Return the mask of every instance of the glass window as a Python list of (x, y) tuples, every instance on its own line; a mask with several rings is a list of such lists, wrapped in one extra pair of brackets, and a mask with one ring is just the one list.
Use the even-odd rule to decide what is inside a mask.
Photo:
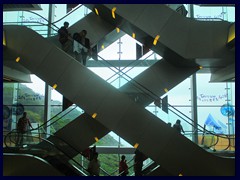
[(188, 78), (186, 79), (170, 90), (169, 90), (167, 94), (163, 96), (169, 95), (168, 96), (168, 103), (172, 105), (172, 106), (181, 105), (191, 105), (191, 100), (190, 102), (191, 96), (190, 82), (191, 78)]
[(197, 92), (198, 114), (198, 121), (200, 125), (204, 126), (206, 123), (207, 128), (212, 130), (217, 133), (231, 134), (236, 132), (235, 131), (235, 87), (235, 83), (227, 83), (223, 82), (219, 83), (209, 83), (210, 75), (212, 74), (197, 74)]
[(194, 17), (197, 18), (208, 20), (209, 18), (209, 20), (215, 18), (213, 19), (225, 20), (231, 22), (235, 22), (235, 7), (214, 7), (210, 6), (210, 7), (194, 5)]

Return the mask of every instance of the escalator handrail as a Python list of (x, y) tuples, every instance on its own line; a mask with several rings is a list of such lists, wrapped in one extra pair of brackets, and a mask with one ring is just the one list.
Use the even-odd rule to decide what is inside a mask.
[[(196, 128), (195, 125), (194, 125), (190, 123), (185, 119), (186, 118), (188, 119), (193, 123), (194, 121), (190, 118), (177, 109), (173, 106), (168, 103), (168, 106), (172, 107), (175, 110), (179, 113), (184, 116), (185, 118), (182, 118), (182, 119), (190, 125), (198, 130), (201, 130), (197, 127), (199, 127), (203, 129), (203, 127), (199, 124), (198, 123)], [(131, 83), (132, 81), (139, 85), (141, 87), (145, 89), (159, 99), (162, 100), (162, 99), (155, 94), (150, 90), (144, 86), (140, 83), (130, 77), (125, 73), (121, 71), (121, 72), (122, 73), (128, 77), (130, 80), (131, 78), (131, 81), (127, 81)], [(105, 59), (98, 55), (98, 57), (99, 57), (104, 61), (111, 65), (113, 67), (117, 69), (118, 71), (118, 69), (109, 62), (105, 60)], [(209, 133), (213, 134), (214, 135), (219, 136), (219, 135), (216, 134), (209, 131)], [(171, 110), (171, 109), (168, 110), (172, 111), (174, 113), (175, 113), (175, 115), (179, 116), (179, 114), (177, 114)], [(151, 97), (152, 96), (148, 94), (153, 100), (154, 101), (155, 99)], [(224, 138), (226, 137), (221, 136), (219, 137)], [(113, 70), (116, 73), (120, 73), (120, 72), (117, 72)], [(133, 83), (132, 84), (136, 87)], [(206, 131), (208, 131), (207, 129)]]
[[(32, 135), (25, 135), (25, 137), (29, 137), (36, 138), (45, 142), (46, 142), (51, 145), (55, 148), (61, 152), (71, 160), (75, 162), (77, 164), (82, 168), (88, 172), (86, 168), (85, 168), (75, 160), (72, 158), (67, 154), (63, 151), (57, 146), (52, 142), (47, 139), (40, 137), (36, 137)], [(53, 137), (56, 137), (60, 140), (69, 145), (71, 145), (65, 142), (65, 141), (60, 138), (56, 136)]]
[[(147, 88), (140, 83), (130, 77), (125, 73), (120, 70), (120, 72), (119, 72), (119, 69), (114, 66), (110, 63), (100, 56), (98, 54), (98, 58), (99, 57), (103, 60), (109, 64), (113, 67), (117, 69), (117, 72), (113, 70), (115, 73), (119, 73), (121, 72), (122, 73), (128, 77), (128, 78), (132, 80), (127, 82), (131, 82), (133, 81), (142, 88), (146, 90), (148, 90), (146, 91), (151, 93), (149, 94), (147, 93), (147, 97), (148, 96), (152, 98), (154, 102), (155, 99), (156, 101), (156, 98), (161, 100), (161, 98), (157, 96), (157, 95)], [(185, 119), (186, 118), (190, 120), (191, 122), (195, 122), (193, 120), (184, 114), (168, 103), (168, 106), (172, 107), (174, 109), (184, 116), (186, 117), (184, 119), (183, 120), (189, 124), (194, 127), (194, 125), (190, 123)], [(200, 127), (203, 128), (201, 125), (198, 124), (196, 125)], [(151, 95), (155, 96), (157, 98), (152, 97)], [(143, 91), (145, 95), (146, 93)], [(71, 39), (73, 40), (72, 36)], [(175, 115), (179, 116), (178, 114)], [(139, 89), (138, 86), (137, 88)], [(199, 130), (198, 127), (197, 129)], [(222, 138), (224, 138), (223, 136)]]
[(82, 4), (80, 5), (69, 12), (61, 18), (53, 22), (49, 23), (49, 20), (44, 17), (41, 15), (35, 12), (28, 10), (21, 10), (24, 11), (31, 13), (32, 13), (40, 17), (46, 21), (47, 23), (48, 21), (48, 24), (44, 24), (49, 26), (49, 24), (53, 25), (59, 29), (55, 24), (56, 23), (62, 20), (67, 17), (75, 11), (82, 7), (83, 5)]
[[(139, 59), (135, 60), (139, 62), (135, 65), (137, 65), (141, 63), (141, 61), (147, 60), (146, 59), (155, 53), (156, 52), (152, 52), (149, 56), (145, 57), (143, 60), (141, 60)], [(120, 69), (120, 71), (122, 71), (128, 67), (133, 63), (136, 61), (133, 61), (131, 62), (124, 67), (125, 68)], [(121, 74), (116, 73), (114, 74), (110, 77), (107, 79), (105, 80), (107, 81), (111, 79), (113, 77), (118, 74), (119, 75), (121, 76)], [(130, 66), (132, 67), (125, 72), (125, 73), (129, 72), (129, 71), (135, 67), (136, 66)], [(119, 77), (116, 78), (112, 81), (109, 83), (111, 84)]]
[[(177, 110), (177, 109), (168, 103), (168, 107), (169, 106), (176, 110), (177, 111), (179, 112), (178, 113), (182, 114), (184, 117), (188, 119), (192, 122), (193, 122), (193, 120), (181, 112), (182, 111)], [(194, 127), (194, 125), (190, 123), (183, 118), (182, 119), (190, 125)], [(112, 64), (105, 60), (101, 57), (98, 55), (99, 57), (108, 63), (112, 66), (114, 67)], [(35, 22), (33, 23), (37, 23), (45, 25), (47, 25), (39, 22)], [(123, 73), (125, 73), (121, 71), (119, 72), (115, 72), (117, 71), (112, 70), (116, 73), (120, 73), (121, 72)], [(203, 128), (201, 125), (198, 124), (196, 125), (200, 127)], [(146, 95), (150, 96), (154, 101), (156, 99), (152, 98), (149, 94)], [(141, 85), (141, 87), (145, 87), (139, 83), (137, 83)], [(159, 98), (158, 96), (157, 98), (161, 100), (160, 96)], [(151, 92), (151, 91), (147, 89), (147, 91)], [(178, 114), (174, 113), (178, 116), (180, 115)], [(128, 77), (131, 79), (133, 78)], [(215, 135), (214, 133), (211, 134)], [(225, 137), (220, 136), (223, 138)], [(200, 129), (198, 128), (197, 128), (198, 130)], [(25, 22), (28, 23), (30, 22)], [(117, 69), (116, 66), (115, 68)], [(131, 82), (130, 80), (129, 82)], [(155, 96), (157, 96), (156, 94)]]
[[(53, 122), (52, 122), (49, 124), (48, 125), (47, 123), (54, 119), (56, 117), (60, 114), (64, 112), (66, 110), (67, 110), (66, 108), (65, 110), (60, 112), (45, 122), (38, 127), (39, 129), (44, 126), (47, 124), (47, 125), (46, 127), (48, 127), (58, 121), (62, 118), (67, 115), (78, 107), (76, 104), (75, 107), (70, 110), (70, 111), (65, 114), (64, 114), (58, 118), (58, 119)], [(35, 130), (37, 129), (32, 129), (29, 131)]]
[[(75, 11), (82, 7), (83, 7), (83, 4), (79, 5), (78, 4), (78, 7), (76, 7), (72, 10), (70, 11), (65, 15), (61, 18), (51, 23), (52, 24), (54, 24), (62, 20), (66, 17), (73, 13)], [(86, 6), (84, 6), (84, 7), (85, 7)]]
[[(89, 161), (89, 160), (82, 155), (82, 152), (79, 152), (77, 149), (67, 142), (60, 137), (59, 137), (56, 135), (47, 133), (43, 132), (45, 133), (38, 133), (41, 134), (48, 135), (50, 138), (50, 136), (59, 140), (66, 144), (72, 149), (79, 154), (81, 154), (85, 159)], [(11, 133), (17, 133), (16, 129), (14, 129), (14, 131), (9, 132), (4, 138), (4, 142), (6, 147), (8, 147), (7, 143), (6, 142), (6, 137), (11, 135)], [(100, 168), (103, 172), (109, 176), (111, 175), (101, 167)], [(87, 169), (85, 168), (83, 169), (87, 171)], [(71, 160), (74, 160), (70, 158), (68, 158)], [(33, 137), (35, 138), (36, 138), (38, 137)], [(29, 134), (28, 136), (30, 137)], [(32, 137), (34, 136), (30, 136)], [(26, 133), (27, 135), (27, 132)]]
[[(47, 142), (47, 143), (52, 145), (53, 146), (65, 155), (71, 160), (72, 160), (79, 165), (80, 165), (80, 167), (87, 171), (88, 170), (73, 159), (63, 151), (56, 145), (52, 142), (47, 139), (40, 137), (36, 137), (32, 135), (28, 135), (24, 134), (24, 137), (29, 137), (36, 138), (45, 142)], [(57, 136), (51, 134), (51, 138), (52, 137), (56, 138), (61, 141), (67, 144), (68, 145), (74, 150), (78, 153), (80, 154), (82, 153), (78, 151), (68, 143), (61, 138)], [(40, 133), (46, 135), (50, 135), (50, 134), (44, 133)], [(6, 146), (8, 149), (7, 143)], [(14, 132), (9, 132), (12, 133)]]

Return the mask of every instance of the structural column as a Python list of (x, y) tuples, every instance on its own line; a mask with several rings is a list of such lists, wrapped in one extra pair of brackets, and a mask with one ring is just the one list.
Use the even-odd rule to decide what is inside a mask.
[[(197, 102), (197, 94), (196, 77), (196, 73), (191, 76), (191, 111), (192, 117), (191, 117), (193, 121), (192, 131), (193, 131), (192, 137), (192, 141), (198, 144), (198, 123)], [(193, 4), (189, 4), (188, 6), (188, 10), (189, 16), (190, 18), (194, 18), (194, 11)]]
[(17, 106), (14, 105), (17, 105), (19, 87), (19, 83), (13, 83), (13, 96), (12, 105), (13, 103), (12, 109), (15, 109), (11, 111), (12, 124), (11, 125), (11, 130), (18, 128), (16, 127), (18, 119), (17, 121), (17, 117), (16, 113), (17, 109)]
[[(52, 89), (49, 85), (45, 83), (45, 93), (44, 110), (44, 123), (45, 123), (51, 118), (51, 89)], [(49, 20), (48, 25), (48, 32), (47, 36), (50, 37), (51, 35), (51, 23), (53, 22), (54, 14), (55, 5), (53, 4), (49, 4), (49, 7), (48, 22)], [(47, 133), (46, 138), (49, 136), (50, 132), (50, 125), (49, 127), (50, 122), (46, 123), (48, 124), (45, 124), (44, 128), (45, 132)]]
[(51, 117), (51, 87), (47, 84), (45, 84), (45, 94), (44, 109), (44, 124), (45, 122), (46, 124), (45, 123), (44, 129), (46, 133), (47, 133), (46, 138), (49, 136), (50, 132), (50, 127), (49, 125), (51, 122), (46, 123), (48, 121)]
[(192, 131), (193, 131), (192, 137), (192, 141), (196, 143), (197, 145), (198, 143), (198, 122), (197, 105), (197, 97), (196, 80), (196, 74), (193, 74), (191, 77), (191, 111), (192, 117), (191, 117), (193, 121)]

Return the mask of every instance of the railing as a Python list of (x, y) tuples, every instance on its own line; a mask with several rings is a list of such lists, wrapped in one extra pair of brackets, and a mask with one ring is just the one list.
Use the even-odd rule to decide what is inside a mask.
[[(34, 149), (37, 147), (39, 148), (45, 146), (40, 146), (42, 145), (38, 143), (46, 142), (51, 145), (52, 145), (69, 158), (69, 163), (73, 165), (73, 166), (77, 166), (76, 169), (80, 169), (80, 170), (85, 172), (85, 175), (87, 171), (88, 173), (87, 167), (86, 167), (82, 165), (76, 160), (67, 154), (62, 147), (63, 143), (64, 144), (66, 145), (78, 154), (82, 156), (88, 163), (87, 164), (89, 163), (89, 160), (81, 154), (83, 153), (81, 152), (80, 152), (70, 144), (61, 138), (55, 135), (51, 134), (44, 133), (40, 133), (41, 135), (41, 137), (38, 136), (32, 136), (34, 135), (29, 133), (32, 131), (29, 131), (24, 134), (24, 139), (27, 139), (27, 141), (25, 140), (23, 144), (24, 144), (23, 147), (24, 148), (29, 150)], [(15, 129), (10, 132), (4, 137), (4, 143), (6, 148), (15, 147), (17, 142), (18, 133)], [(49, 136), (54, 139), (61, 142), (58, 144), (54, 144), (54, 142), (46, 139), (44, 138), (42, 138), (42, 136)], [(103, 175), (107, 176), (111, 176), (110, 175), (107, 171), (100, 167), (100, 169)], [(10, 146), (9, 143), (8, 139), (10, 140), (12, 144)], [(46, 154), (51, 154), (51, 152), (46, 152), (48, 153)]]
[[(66, 17), (69, 17), (71, 14), (76, 13), (80, 13), (76, 10), (82, 11), (83, 8), (86, 8), (82, 5), (79, 5), (71, 11), (58, 20), (50, 23), (47, 19), (35, 12), (27, 10), (23, 10), (23, 12), (25, 12), (36, 15), (38, 17), (42, 18), (46, 23), (41, 22), (37, 21), (31, 21), (13, 22), (3, 22), (3, 25), (8, 25), (13, 24), (26, 26), (32, 29), (44, 37), (47, 37), (48, 35), (48, 29), (37, 29), (34, 27), (48, 27), (52, 29), (53, 31), (50, 35), (50, 36), (54, 36), (58, 34), (57, 32), (59, 29), (58, 25), (57, 27), (56, 24), (57, 23), (62, 22), (62, 26), (64, 22)], [(77, 20), (79, 20), (78, 18)]]
[[(162, 99), (160, 98), (150, 90), (139, 83), (127, 75), (125, 71), (124, 73), (121, 69), (120, 71), (119, 68), (115, 67), (107, 61), (103, 59), (103, 58), (98, 55), (99, 58), (103, 61), (111, 65), (114, 68), (109, 68), (116, 74), (114, 75), (118, 74), (121, 78), (122, 77), (128, 81), (133, 84), (136, 89), (136, 93), (137, 92), (141, 94), (145, 94), (148, 98), (151, 98), (153, 102), (157, 99), (161, 101)], [(169, 104), (168, 105), (168, 110), (172, 112), (172, 114), (175, 114), (175, 117), (184, 121), (190, 125), (191, 126), (193, 126), (193, 120), (187, 116), (185, 115), (174, 107)], [(202, 132), (203, 132), (203, 128), (201, 125), (197, 125), (194, 127), (197, 131)], [(227, 138), (221, 135), (218, 135), (214, 133), (209, 131), (204, 131), (207, 132), (207, 133), (217, 137), (225, 138)], [(28, 23), (26, 22), (21, 22), (24, 23)], [(53, 30), (57, 31), (54, 29), (53, 29)], [(49, 24), (44, 24), (47, 25)], [(162, 117), (161, 119), (163, 120)], [(231, 139), (233, 139), (232, 137)], [(115, 69), (117, 70), (114, 70)]]
[[(46, 158), (48, 156), (52, 154), (60, 154), (57, 152), (59, 152), (67, 157), (76, 163), (80, 167), (85, 170), (85, 175), (86, 173), (88, 171), (77, 162), (74, 160), (60, 148), (52, 142), (44, 138), (40, 138), (36, 136), (29, 135), (26, 133), (25, 135), (24, 133), (24, 138), (31, 138), (32, 140), (33, 141), (24, 142), (25, 146), (23, 150), (29, 150), (29, 151), (34, 149), (37, 147), (34, 145), (39, 144), (33, 139), (37, 139), (39, 143), (40, 142), (44, 142), (53, 147), (55, 147), (52, 149), (51, 147), (52, 153), (51, 151), (50, 153), (48, 148), (45, 156), (43, 153), (42, 158)], [(6, 146), (6, 148), (10, 148), (9, 147), (7, 143), (7, 138), (9, 138), (9, 136), (14, 136), (15, 140), (15, 144), (16, 142), (16, 138), (18, 135), (19, 134), (15, 131), (11, 131), (4, 139), (4, 142)], [(59, 138), (57, 137), (57, 139), (61, 139)], [(37, 146), (38, 148), (40, 147), (38, 146)], [(56, 137), (55, 135), (54, 137)], [(10, 139), (12, 139), (11, 137)]]
[(224, 19), (220, 18), (193, 18), (199, 21), (226, 21)]
[[(157, 99), (161, 101), (162, 99), (160, 98), (148, 89), (139, 83), (137, 82), (126, 74), (126, 72), (124, 72), (118, 68), (113, 66), (111, 63), (105, 60), (101, 57), (99, 55), (97, 56), (103, 60), (101, 61), (103, 61), (111, 65), (112, 67), (113, 68), (109, 68), (116, 74), (114, 75), (118, 74), (121, 78), (122, 77), (133, 84), (136, 88), (136, 92), (139, 92), (141, 94), (145, 94), (147, 97), (152, 99), (152, 101), (155, 101)], [(185, 115), (169, 104), (168, 105), (168, 109), (173, 112), (174, 109), (176, 116), (177, 117), (188, 123), (188, 124), (192, 126), (193, 122), (193, 120), (192, 120)], [(200, 131), (204, 132), (202, 131), (203, 127), (199, 125), (196, 126), (201, 127), (200, 128)], [(213, 133), (212, 132), (208, 132), (208, 133), (213, 135)], [(184, 117), (181, 116), (183, 115)], [(198, 127), (194, 127), (196, 128)], [(114, 70), (115, 69), (117, 70)], [(186, 120), (187, 119), (189, 120)]]
[[(76, 106), (71, 106), (66, 109), (65, 110), (58, 113), (54, 116), (42, 124), (40, 126), (38, 123), (38, 127), (34, 129), (31, 129), (26, 132), (27, 134), (30, 133), (30, 134), (35, 131), (37, 130), (39, 135), (39, 138), (41, 133), (46, 133), (45, 129), (50, 126), (51, 128), (51, 133), (55, 133), (57, 131), (61, 128), (63, 127), (68, 123), (75, 119), (79, 116), (80, 116), (82, 112), (81, 112), (76, 109), (80, 107)], [(18, 130), (14, 129), (11, 131), (6, 131), (6, 133), (16, 133), (17, 131)], [(56, 123), (60, 121), (61, 121), (61, 125), (60, 125)], [(10, 143), (12, 142), (13, 144), (13, 142), (10, 138)]]
[[(60, 112), (44, 123), (40, 126), (38, 127), (44, 130), (45, 128), (50, 126), (51, 128), (51, 133), (54, 133), (69, 123), (73, 120), (75, 119), (82, 114), (81, 110), (78, 106), (74, 105), (69, 107), (63, 111)], [(58, 125), (57, 123), (58, 121)], [(60, 124), (61, 122), (61, 126)]]
[[(194, 121), (190, 118), (171, 105), (169, 103), (168, 106), (168, 110), (173, 114), (170, 116), (176, 116), (171, 118), (173, 119), (180, 119), (184, 121), (191, 126), (192, 126), (199, 132), (207, 132), (207, 133), (217, 137), (218, 140), (219, 136), (221, 138), (225, 138), (229, 140), (229, 141), (232, 139), (236, 139), (234, 138), (226, 137), (225, 135), (221, 135), (215, 134), (216, 133), (204, 129), (204, 127), (198, 124), (196, 126), (192, 125), (194, 124)], [(156, 100), (162, 101), (163, 100), (156, 95), (150, 90), (145, 87), (130, 77), (125, 73), (121, 71), (117, 68), (112, 65), (111, 66), (116, 69), (116, 71), (111, 68), (110, 69), (112, 70), (117, 74), (122, 77), (126, 80), (134, 85), (135, 88), (136, 86), (136, 92), (142, 93), (146, 95), (147, 97), (152, 99), (153, 103)], [(161, 120), (165, 120), (166, 123), (169, 118), (170, 114), (168, 117), (167, 115), (167, 120), (162, 117), (161, 116)], [(211, 144), (209, 148), (216, 145), (218, 143), (216, 142), (215, 144)], [(105, 61), (103, 58), (101, 59), (104, 61)], [(112, 75), (109, 79), (113, 77)], [(101, 58), (100, 55), (99, 57)], [(107, 63), (109, 63), (108, 61)]]

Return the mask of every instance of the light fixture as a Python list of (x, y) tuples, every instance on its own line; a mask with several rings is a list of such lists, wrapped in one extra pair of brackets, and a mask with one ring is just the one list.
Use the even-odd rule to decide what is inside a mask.
[(166, 89), (165, 87), (164, 90), (167, 94), (168, 90), (167, 87)]
[(94, 137), (95, 141), (98, 142), (100, 140), (96, 137)]
[(6, 42), (5, 31), (3, 29), (3, 45), (6, 46)]
[(112, 16), (115, 20), (115, 15), (116, 7), (113, 7), (112, 10)]
[(132, 33), (132, 38), (134, 38), (135, 40), (136, 34), (134, 33)]
[(101, 48), (104, 49), (104, 45), (102, 45)]
[(160, 37), (160, 35), (157, 35), (154, 40), (153, 43), (153, 45), (156, 45), (158, 40)]
[(204, 67), (200, 66), (199, 65), (199, 69), (202, 69)]
[(117, 26), (116, 30), (118, 34), (120, 31), (120, 30)]
[(93, 8), (95, 9), (95, 12), (98, 16), (99, 14), (97, 8)]
[(17, 57), (16, 60), (16, 62), (19, 62), (20, 61), (20, 57)]
[(96, 118), (97, 114), (98, 113), (94, 113), (92, 116), (92, 118)]
[(137, 147), (138, 149), (139, 144), (137, 142), (133, 147), (136, 149)]
[(53, 89), (56, 89), (57, 88), (57, 84), (54, 84), (53, 87)]
[(228, 39), (227, 41), (228, 43), (231, 42), (234, 38), (235, 40), (235, 23), (231, 25), (229, 29), (228, 35)]

